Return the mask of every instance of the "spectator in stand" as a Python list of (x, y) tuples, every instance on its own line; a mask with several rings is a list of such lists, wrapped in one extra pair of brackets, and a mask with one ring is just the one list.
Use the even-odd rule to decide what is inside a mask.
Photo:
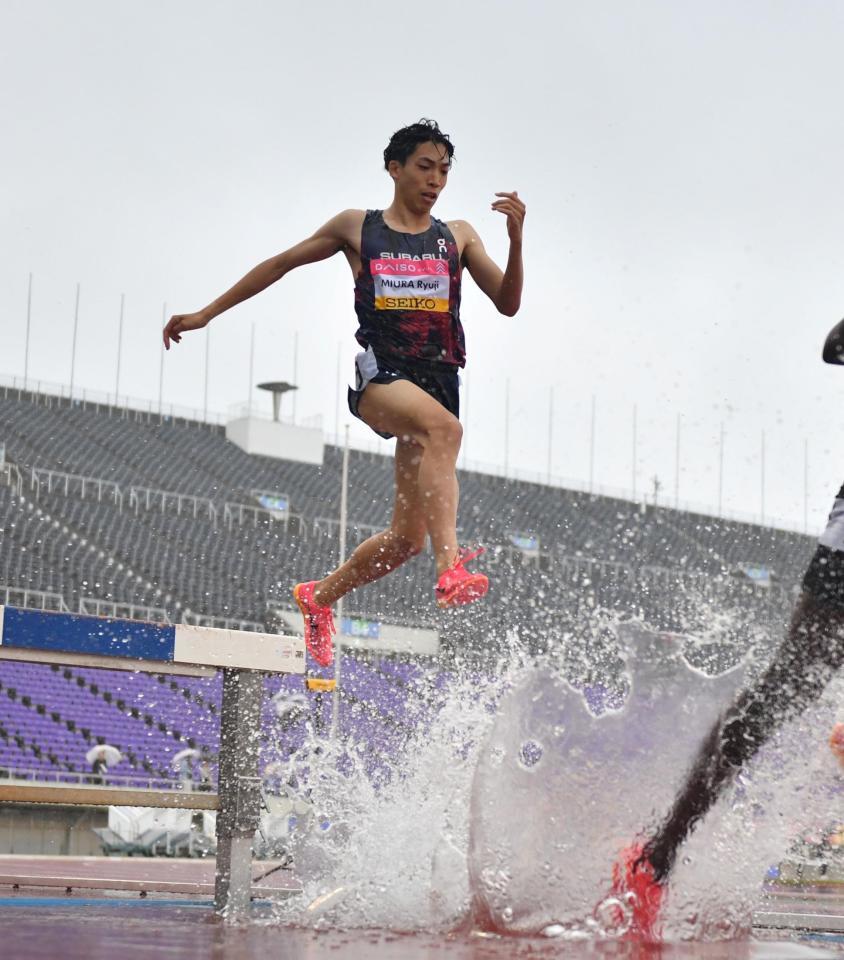
[(107, 769), (106, 755), (104, 750), (100, 750), (96, 754), (92, 763), (92, 775), (90, 778), (90, 782), (96, 785), (103, 785), (103, 780), (102, 776)]
[(179, 762), (178, 772), (181, 789), (188, 791), (193, 790), (193, 773), (191, 765), (191, 756), (183, 756)]
[(211, 792), (212, 788), (210, 760), (208, 756), (204, 755), (200, 758), (199, 765), (199, 783), (196, 790), (203, 792)]

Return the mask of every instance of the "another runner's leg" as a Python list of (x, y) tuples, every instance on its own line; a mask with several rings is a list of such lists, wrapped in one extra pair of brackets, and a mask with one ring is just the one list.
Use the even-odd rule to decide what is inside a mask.
[(787, 636), (763, 676), (751, 687), (743, 691), (703, 741), (691, 771), (668, 816), (657, 832), (645, 845), (641, 860), (649, 862), (658, 883), (666, 880), (674, 864), (679, 847), (699, 820), (704, 816), (742, 767), (787, 719), (799, 714), (820, 697), (831, 678), (844, 662), (844, 608), (824, 602), (804, 589), (795, 609)]
[(418, 475), (423, 449), (413, 441), (398, 438), (395, 457), (395, 502), (391, 525), (387, 530), (374, 535), (359, 545), (345, 563), (315, 585), (314, 597), (320, 605), (329, 606), (353, 589), (379, 579), (421, 551), (425, 545), (426, 528), (419, 501)]

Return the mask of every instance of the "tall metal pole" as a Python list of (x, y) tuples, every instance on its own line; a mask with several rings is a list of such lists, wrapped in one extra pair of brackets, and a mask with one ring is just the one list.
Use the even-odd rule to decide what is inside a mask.
[(632, 431), (632, 500), (635, 501), (636, 497), (637, 449), (637, 406), (635, 403), (633, 406)]
[[(159, 393), (158, 400), (158, 408), (159, 416), (162, 416), (163, 406), (163, 386), (164, 364), (164, 359), (165, 349), (162, 337), (160, 349)], [(168, 309), (165, 301), (162, 308), (162, 329), (166, 325), (167, 321), (166, 314)]]
[[(462, 384), (461, 382), (462, 397), (460, 402), (461, 414), (461, 422), (468, 428), (468, 412), (469, 408), (468, 401), (468, 391), (465, 376), (461, 376)], [(464, 430), (462, 441), (463, 469), (467, 469), (468, 459), (468, 442), (467, 435), (468, 431)]]
[[(335, 685), (332, 697), (332, 712), (331, 735), (332, 739), (336, 739), (339, 735), (340, 685), (341, 680), (342, 646), (343, 597), (337, 601), (336, 608), (338, 624), (338, 631), (335, 635), (334, 645), (335, 665)], [(349, 428), (348, 423), (345, 427), (345, 432), (341, 479), (340, 520), (339, 541), (339, 564), (344, 563), (346, 558), (346, 535), (348, 519), (348, 484), (349, 462)]]
[(761, 434), (760, 465), (760, 510), (761, 524), (764, 525), (765, 519), (765, 431), (763, 430)]
[(210, 353), (210, 326), (206, 326), (205, 374), (204, 381), (203, 421), (207, 423), (208, 415), (208, 403), (209, 381)]
[(548, 434), (547, 470), (547, 482), (550, 486), (551, 481), (552, 467), (553, 431), (553, 414), (554, 392), (552, 385), (549, 392)]
[(338, 340), (337, 353), (336, 388), (335, 401), (335, 443), (339, 444), (340, 437), (339, 432), (340, 406), (340, 398), (341, 390), (340, 386), (341, 380), (341, 362), (342, 342)]
[(676, 431), (675, 454), (675, 480), (674, 501), (675, 509), (679, 508), (680, 467), (681, 431), (681, 414), (678, 413), (676, 417)]
[(594, 478), (595, 442), (596, 420), (596, 398), (594, 393), (591, 398), (591, 414), (590, 437), (589, 462), (589, 492), (593, 493)]
[(722, 516), (723, 490), (724, 453), (725, 436), (724, 425), (721, 421), (719, 436), (719, 463), (718, 486), (718, 508), (717, 513), (720, 518)]
[[(298, 331), (294, 331), (293, 363), (293, 384), (298, 387)], [(296, 407), (298, 390), (293, 391), (292, 406), (292, 417), (294, 426), (296, 422)]]
[(32, 288), (33, 276), (30, 272), (28, 282), (26, 336), (25, 341), (24, 387), (24, 391), (27, 389), (28, 381), (29, 354), (30, 340), (31, 316)]
[(116, 363), (115, 390), (115, 406), (118, 406), (119, 388), (119, 383), (121, 362), (122, 342), (124, 316), (125, 294), (121, 294), (118, 334), (117, 356)]
[(809, 497), (808, 490), (809, 483), (808, 482), (809, 471), (808, 462), (808, 438), (804, 438), (804, 489), (804, 534), (808, 534), (808, 501)]
[(510, 400), (510, 379), (506, 377), (505, 390), (505, 412), (504, 435), (504, 475), (507, 479), (509, 471), (509, 424), (510, 418), (509, 414)]
[(72, 348), (70, 383), (70, 395), (72, 399), (75, 378), (75, 362), (77, 339), (79, 312), (80, 290), (80, 284), (77, 282), (76, 291)]
[(255, 325), (253, 321), (251, 328), (250, 356), (249, 367), (249, 386), (247, 396), (247, 415), (251, 417), (252, 407), (253, 376), (254, 366), (255, 338)]

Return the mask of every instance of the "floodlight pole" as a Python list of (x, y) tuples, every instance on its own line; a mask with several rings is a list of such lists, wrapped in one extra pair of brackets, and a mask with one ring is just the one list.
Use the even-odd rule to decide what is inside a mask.
[(28, 386), (29, 349), (30, 341), (31, 312), (32, 292), (32, 283), (33, 277), (31, 272), (29, 275), (27, 301), (27, 323), (26, 328), (25, 351), (24, 380), (24, 391)]
[[(294, 384), (298, 383), (298, 331), (294, 331), (293, 363), (293, 382)], [(294, 393), (292, 400), (292, 421), (295, 426), (296, 423), (296, 394)]]
[[(332, 696), (332, 707), (331, 738), (336, 739), (339, 735), (340, 687), (341, 678), (343, 601), (342, 596), (336, 603), (336, 611), (338, 623), (338, 631), (335, 635), (334, 646), (335, 672), (334, 676), (335, 684)], [(339, 564), (344, 563), (346, 556), (346, 537), (348, 506), (349, 427), (347, 423), (345, 427), (345, 436), (342, 465), (341, 484), (339, 546)]]
[(342, 342), (338, 340), (337, 353), (337, 361), (335, 405), (335, 428), (334, 432), (335, 438), (335, 443), (339, 443), (340, 436), (339, 431), (340, 407), (341, 381), (341, 368)]
[(676, 417), (676, 431), (675, 454), (675, 468), (674, 501), (675, 509), (679, 509), (680, 468), (681, 432), (681, 415), (679, 412)]
[(510, 414), (510, 380), (508, 376), (505, 383), (505, 411), (504, 434), (504, 476), (507, 480), (509, 472), (509, 436)]
[(803, 470), (804, 502), (803, 506), (804, 534), (808, 534), (808, 503), (809, 495), (808, 491), (809, 477), (808, 450), (808, 438), (804, 438), (804, 457)]
[[(158, 400), (158, 407), (159, 417), (163, 416), (163, 387), (164, 365), (164, 358), (165, 348), (162, 336), (160, 351), (159, 391)], [(167, 322), (167, 305), (164, 301), (162, 308), (162, 330)]]
[(255, 325), (253, 321), (251, 328), (250, 352), (249, 367), (249, 386), (247, 396), (247, 416), (251, 417), (252, 409), (252, 397), (254, 366), (255, 338)]
[(75, 376), (75, 363), (78, 327), (79, 313), (80, 285), (78, 282), (76, 286), (76, 291), (72, 345), (70, 384), (69, 395), (72, 401)]
[(123, 330), (125, 294), (121, 294), (119, 321), (117, 357), (116, 367), (115, 388), (115, 406), (118, 406), (119, 386)]
[[(469, 408), (468, 401), (468, 390), (465, 376), (463, 376), (461, 385), (462, 391), (462, 399), (461, 401), (462, 415), (461, 419), (466, 428), (468, 428), (468, 412)], [(468, 441), (465, 431), (462, 440), (463, 469), (468, 470)]]
[(632, 425), (632, 499), (635, 503), (637, 492), (636, 478), (637, 470), (637, 406), (634, 402), (633, 408)]
[(203, 421), (207, 423), (208, 415), (208, 398), (209, 376), (210, 344), (210, 326), (206, 326), (205, 363), (204, 389), (203, 412)]

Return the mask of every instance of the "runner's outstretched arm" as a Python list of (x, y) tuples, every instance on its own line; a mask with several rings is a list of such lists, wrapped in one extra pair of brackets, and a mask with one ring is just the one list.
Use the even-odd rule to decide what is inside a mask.
[(334, 217), (315, 232), (312, 236), (287, 250), (258, 264), (228, 290), (203, 309), (194, 313), (172, 316), (163, 331), (164, 347), (169, 350), (170, 342), (179, 343), (184, 332), (203, 328), (215, 317), (241, 302), (259, 293), (297, 267), (327, 259), (345, 248), (349, 243), (349, 238), (354, 236), (355, 223), (359, 232), (361, 211), (347, 210)]
[(463, 256), (468, 270), (479, 287), (489, 298), (501, 314), (514, 317), (520, 307), (523, 283), (522, 240), (526, 208), (517, 191), (496, 193), (497, 199), (491, 207), (506, 216), (510, 246), (507, 266), (503, 272), (488, 255), (478, 234), (470, 224), (462, 222), (460, 226), (467, 233)]

